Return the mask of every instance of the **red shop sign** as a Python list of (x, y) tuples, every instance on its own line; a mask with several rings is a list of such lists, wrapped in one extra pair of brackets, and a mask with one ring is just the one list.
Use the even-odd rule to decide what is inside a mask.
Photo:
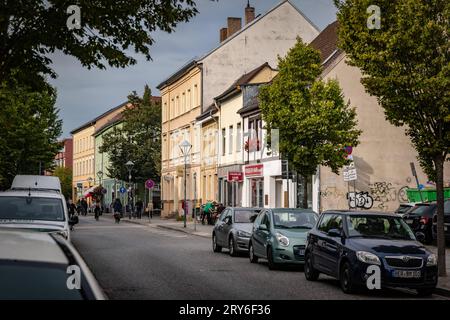
[(227, 180), (231, 182), (232, 181), (238, 182), (242, 182), (243, 180), (243, 173), (241, 172), (228, 172)]
[(262, 176), (263, 174), (263, 164), (257, 164), (255, 165), (249, 165), (245, 167), (245, 176)]

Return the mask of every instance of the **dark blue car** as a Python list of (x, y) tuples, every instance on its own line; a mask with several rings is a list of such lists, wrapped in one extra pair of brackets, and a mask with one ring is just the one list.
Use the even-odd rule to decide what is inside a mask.
[(373, 281), (373, 268), (378, 268), (380, 272), (380, 279), (381, 287), (402, 287), (416, 289), (420, 296), (431, 295), (437, 284), (437, 257), (416, 240), (414, 234), (401, 217), (392, 214), (372, 212), (352, 211), (325, 211), (321, 216), (317, 224), (308, 235), (305, 256), (305, 279), (312, 281), (318, 279), (320, 272), (336, 278), (340, 281), (341, 289), (346, 293), (352, 293), (357, 289), (367, 287), (367, 280)]

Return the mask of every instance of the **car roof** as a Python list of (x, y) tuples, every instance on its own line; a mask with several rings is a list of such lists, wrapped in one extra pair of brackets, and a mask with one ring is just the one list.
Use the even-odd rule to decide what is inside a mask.
[(62, 250), (51, 235), (47, 233), (35, 231), (0, 228), (0, 260), (30, 261), (33, 262), (50, 263), (67, 264), (68, 260)]
[(12, 183), (11, 188), (12, 190), (21, 189), (37, 189), (44, 190), (61, 192), (61, 186), (59, 178), (54, 176), (30, 175), (16, 175)]
[(232, 209), (236, 211), (236, 210), (240, 211), (238, 210), (244, 210), (257, 211), (261, 211), (262, 209), (263, 208), (251, 207), (227, 207), (227, 209)]
[(273, 212), (285, 212), (290, 211), (294, 212), (298, 211), (303, 212), (308, 212), (315, 213), (312, 209), (298, 208), (268, 208)]
[(53, 191), (53, 192), (44, 191), (40, 191), (30, 190), (32, 191), (26, 190), (5, 190), (7, 191), (0, 192), (0, 197), (24, 197), (29, 196), (33, 197), (52, 198), (59, 198), (59, 199), (63, 198), (63, 195), (58, 192)]
[(382, 216), (399, 217), (397, 214), (388, 212), (376, 211), (367, 211), (357, 210), (353, 211), (347, 210), (327, 210), (322, 213), (323, 214), (338, 213), (347, 215), (352, 216), (350, 215), (355, 215), (361, 216), (359, 215), (376, 216)]

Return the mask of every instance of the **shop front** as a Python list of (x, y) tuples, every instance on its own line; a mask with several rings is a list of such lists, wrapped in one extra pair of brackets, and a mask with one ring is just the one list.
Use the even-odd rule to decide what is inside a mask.
[(232, 165), (230, 166), (221, 167), (218, 169), (219, 183), (219, 202), (226, 206), (237, 207), (242, 207), (242, 195), (244, 174), (242, 171), (242, 165)]

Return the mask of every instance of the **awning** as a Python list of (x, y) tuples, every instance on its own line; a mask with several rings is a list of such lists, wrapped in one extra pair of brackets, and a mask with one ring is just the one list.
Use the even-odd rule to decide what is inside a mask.
[(94, 186), (86, 190), (83, 194), (84, 197), (90, 197), (91, 195), (97, 187), (98, 186)]

